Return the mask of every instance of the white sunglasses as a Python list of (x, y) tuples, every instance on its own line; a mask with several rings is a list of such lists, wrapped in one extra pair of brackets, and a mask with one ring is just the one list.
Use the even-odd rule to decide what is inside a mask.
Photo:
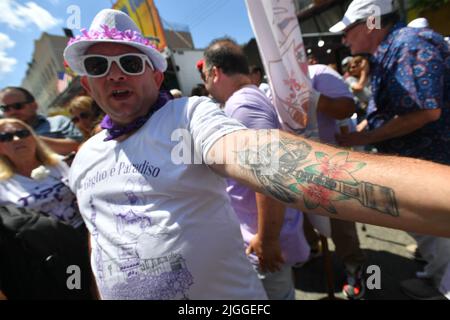
[(100, 55), (96, 54), (86, 55), (82, 57), (82, 64), (85, 74), (86, 75), (93, 78), (103, 77), (109, 73), (113, 61), (117, 63), (116, 64), (120, 69), (124, 73), (131, 76), (135, 76), (143, 74), (145, 71), (145, 65), (147, 61), (152, 71), (154, 69), (153, 65), (147, 55), (143, 54), (133, 53), (128, 53), (122, 55), (114, 56), (110, 56)]

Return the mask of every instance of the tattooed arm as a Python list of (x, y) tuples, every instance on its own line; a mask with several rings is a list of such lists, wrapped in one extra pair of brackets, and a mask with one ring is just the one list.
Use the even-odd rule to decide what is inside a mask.
[(290, 206), (296, 207), (304, 211), (338, 218), (439, 236), (450, 236), (450, 167), (414, 159), (364, 154), (344, 150), (310, 141), (278, 130), (246, 130), (229, 134), (218, 141), (211, 149), (206, 159), (211, 168), (221, 175), (235, 179), (259, 192), (264, 193)]

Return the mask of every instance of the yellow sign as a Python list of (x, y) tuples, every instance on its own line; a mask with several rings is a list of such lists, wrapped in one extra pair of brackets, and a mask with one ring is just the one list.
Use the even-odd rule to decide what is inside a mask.
[(154, 4), (153, 0), (118, 0), (113, 7), (113, 9), (121, 10), (129, 15), (141, 30), (144, 36), (148, 38), (153, 39), (155, 44), (161, 52), (167, 45), (164, 31), (158, 11)]

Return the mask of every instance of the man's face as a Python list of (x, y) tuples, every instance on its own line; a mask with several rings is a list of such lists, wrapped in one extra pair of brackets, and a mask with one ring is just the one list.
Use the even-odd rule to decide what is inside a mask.
[(211, 96), (217, 100), (218, 100), (218, 87), (215, 83), (214, 75), (216, 70), (217, 69), (213, 68), (209, 70), (208, 69), (205, 62), (203, 65), (203, 76), (202, 78), (204, 82), (206, 88)]
[(72, 117), (72, 121), (80, 131), (87, 133), (90, 133), (93, 128), (94, 125), (96, 120), (95, 115), (91, 112), (84, 110), (74, 109), (70, 111)]
[(36, 102), (28, 102), (25, 96), (22, 92), (12, 89), (2, 93), (0, 93), (0, 105), (5, 107), (3, 111), (6, 118), (13, 118), (21, 120), (30, 125), (32, 125), (36, 118), (37, 112), (37, 106)]
[[(146, 115), (159, 96), (159, 90), (164, 78), (163, 72), (157, 71), (153, 71), (150, 66), (146, 63), (145, 72), (141, 75), (133, 76), (123, 73), (119, 67), (113, 62), (109, 71), (105, 76), (98, 78), (82, 77), (82, 84), (83, 86), (98, 104), (111, 118), (116, 123), (122, 125), (128, 124), (140, 117)], [(86, 54), (95, 54), (107, 56), (116, 56), (128, 53), (143, 53), (137, 49), (126, 45), (109, 43), (95, 45), (89, 48)]]
[(252, 73), (250, 73), (250, 79), (253, 85), (259, 86), (262, 82), (262, 76), (260, 72), (256, 71)]
[(355, 55), (363, 53), (372, 53), (372, 48), (373, 46), (371, 42), (370, 31), (367, 27), (366, 23), (362, 22), (352, 26), (346, 30), (344, 35), (343, 42), (346, 45), (350, 48), (352, 55)]

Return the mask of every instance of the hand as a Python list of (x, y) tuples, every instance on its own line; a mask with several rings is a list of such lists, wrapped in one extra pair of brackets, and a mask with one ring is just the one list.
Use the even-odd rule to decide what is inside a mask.
[(368, 128), (368, 123), (367, 119), (365, 119), (359, 123), (356, 127), (356, 131), (358, 132), (362, 132), (362, 131), (366, 130), (367, 126)]
[(360, 72), (364, 72), (367, 76), (370, 72), (370, 65), (368, 60), (367, 59), (363, 59), (360, 65)]
[(259, 261), (259, 265), (261, 272), (275, 272), (280, 270), (285, 261), (282, 255), (279, 239), (271, 241), (262, 241), (257, 233), (250, 241), (249, 245), (246, 250), (246, 254), (249, 255), (253, 253), (258, 257)]
[(367, 145), (371, 143), (369, 136), (369, 134), (366, 130), (361, 132), (354, 132), (346, 134), (338, 134), (335, 136), (337, 141), (340, 146), (347, 147), (358, 146)]

